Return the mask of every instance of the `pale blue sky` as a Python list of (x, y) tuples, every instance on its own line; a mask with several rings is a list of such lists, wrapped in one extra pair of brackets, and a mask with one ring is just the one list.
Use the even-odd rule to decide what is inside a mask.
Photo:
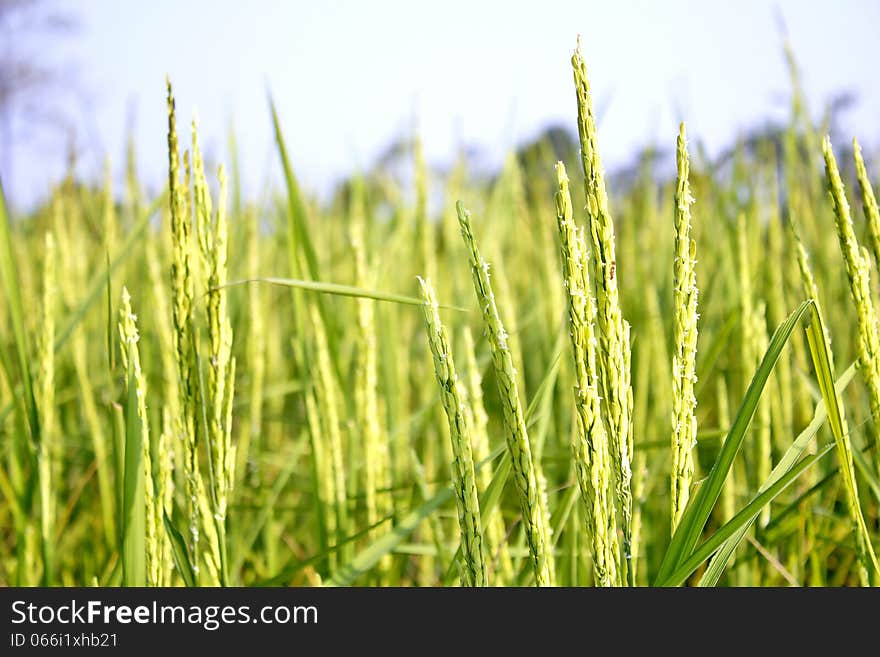
[[(133, 116), (140, 172), (153, 191), (165, 180), (165, 78), (166, 71), (174, 83), (181, 119), (198, 112), (204, 149), (224, 160), (227, 124), (234, 119), (247, 191), (257, 192), (268, 176), (278, 178), (265, 90), (275, 97), (295, 168), (307, 188), (325, 192), (341, 176), (372, 161), (393, 138), (410, 131), (417, 116), (430, 162), (449, 162), (461, 141), (483, 147), (491, 160), (500, 161), (506, 149), (535, 135), (547, 122), (559, 121), (574, 128), (575, 110), (569, 56), (580, 32), (597, 103), (604, 111), (599, 142), (607, 169), (627, 162), (635, 149), (651, 141), (674, 143), (678, 119), (686, 119), (691, 140), (704, 140), (712, 153), (726, 144), (739, 130), (761, 119), (785, 116), (788, 84), (775, 12), (781, 11), (797, 55), (814, 116), (833, 92), (851, 89), (860, 101), (845, 117), (845, 128), (868, 144), (880, 143), (880, 88), (876, 83), (880, 2), (758, 1), (595, 1), (489, 2), (449, 0), (442, 2), (285, 2), (88, 0), (56, 3), (80, 19), (78, 34), (46, 44), (47, 56), (75, 72), (79, 97), (67, 94), (57, 101), (76, 124), (82, 175), (99, 175), (105, 152), (110, 154), (116, 173), (122, 173), (127, 117)], [(18, 138), (12, 153), (14, 169), (6, 191), (18, 205), (31, 202), (64, 172), (64, 138), (45, 131), (34, 138)]]

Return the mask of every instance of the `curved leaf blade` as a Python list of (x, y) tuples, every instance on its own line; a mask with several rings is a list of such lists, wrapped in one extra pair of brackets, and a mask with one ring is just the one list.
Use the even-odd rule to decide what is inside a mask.
[[(780, 479), (797, 461), (804, 453), (809, 444), (824, 424), (828, 416), (824, 400), (820, 400), (816, 407), (812, 420), (798, 436), (773, 469), (769, 477), (759, 489), (759, 493), (764, 491), (771, 485)], [(698, 586), (703, 587), (710, 587), (716, 585), (739, 544), (745, 535), (753, 522), (749, 522), (726, 541), (712, 559), (700, 580)], [(840, 378), (836, 386), (838, 391), (844, 390), (854, 377), (857, 370), (854, 362)]]
[(692, 552), (719, 497), (725, 480), (740, 448), (767, 381), (785, 345), (796, 327), (813, 304), (811, 299), (801, 303), (775, 331), (762, 360), (754, 375), (718, 456), (709, 474), (689, 504), (667, 549), (656, 577), (656, 583), (668, 581), (671, 576)]
[(834, 443), (829, 443), (818, 450), (816, 454), (803, 459), (765, 490), (756, 496), (728, 522), (720, 528), (667, 576), (656, 580), (654, 585), (665, 587), (680, 586), (705, 560), (710, 558), (730, 537), (755, 520), (765, 506), (771, 502), (812, 465), (831, 451), (834, 447)]

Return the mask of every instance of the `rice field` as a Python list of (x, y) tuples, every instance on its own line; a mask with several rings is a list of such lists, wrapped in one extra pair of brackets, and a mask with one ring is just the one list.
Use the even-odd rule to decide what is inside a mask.
[(128, 586), (871, 586), (880, 583), (877, 551), (880, 538), (880, 339), (878, 279), (880, 240), (876, 162), (865, 161), (857, 142), (830, 144), (827, 123), (811, 122), (790, 51), (791, 115), (784, 129), (739, 140), (727, 156), (713, 160), (689, 142), (686, 126), (642, 157), (637, 174), (618, 181), (603, 170), (588, 66), (577, 49), (572, 60), (571, 120), (581, 149), (566, 154), (547, 141), (514, 155), (492, 179), (477, 176), (464, 156), (446, 173), (428, 167), (417, 136), (411, 143), (407, 184), (380, 168), (359, 173), (324, 203), (297, 184), (296, 158), (270, 105), (284, 185), (250, 201), (241, 197), (238, 160), (216, 168), (203, 160), (196, 124), (167, 87), (167, 185), (157, 196), (146, 195), (130, 151), (124, 189), (84, 184), (68, 175), (28, 216), (12, 216), (0, 202), (0, 360), (0, 585)]

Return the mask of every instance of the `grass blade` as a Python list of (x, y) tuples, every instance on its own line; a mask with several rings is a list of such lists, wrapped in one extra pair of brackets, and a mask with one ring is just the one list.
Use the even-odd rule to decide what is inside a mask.
[(179, 572), (187, 587), (192, 587), (196, 586), (196, 578), (183, 537), (180, 533), (174, 526), (167, 514), (163, 514), (163, 523), (167, 534), (170, 540), (172, 548), (172, 554), (177, 571)]
[(128, 389), (125, 405), (125, 434), (122, 520), (120, 524), (123, 529), (122, 550), (123, 584), (128, 587), (146, 586), (146, 529), (144, 492), (143, 439), (141, 432), (141, 423), (138, 415), (137, 384), (133, 362), (130, 358), (127, 375)]
[[(824, 399), (817, 404), (813, 418), (785, 453), (772, 471), (770, 476), (758, 491), (763, 492), (791, 469), (797, 461), (804, 453), (809, 443), (824, 424), (828, 416)], [(704, 587), (715, 586), (729, 561), (751, 525), (750, 521), (726, 541), (713, 558), (699, 582), (699, 586)], [(852, 380), (857, 370), (855, 362), (846, 370), (837, 383), (836, 387), (838, 391), (842, 391)]]
[(880, 481), (875, 474), (871, 470), (870, 466), (861, 451), (854, 449), (853, 454), (854, 463), (861, 473), (868, 486), (880, 503)]
[(719, 529), (666, 577), (658, 577), (654, 585), (668, 587), (681, 585), (704, 561), (712, 556), (730, 537), (757, 518), (763, 508), (773, 500), (810, 467), (834, 448), (834, 443), (830, 443), (819, 449), (816, 454), (803, 459), (766, 489), (755, 497), (729, 521)]
[(847, 497), (848, 511), (856, 533), (857, 551), (863, 571), (863, 583), (873, 582), (880, 574), (880, 570), (860, 503), (855, 474), (850, 438), (846, 430), (834, 383), (832, 367), (828, 351), (828, 346), (819, 308), (814, 305), (811, 315), (811, 320), (806, 328), (808, 344), (822, 396), (828, 410), (829, 420), (837, 449), (838, 458)]
[[(420, 298), (379, 291), (370, 290), (350, 285), (293, 279), (266, 277), (232, 281), (221, 287), (228, 287), (252, 283), (263, 283), (317, 292), (327, 294), (356, 298), (364, 298), (401, 304), (405, 305), (424, 306), (424, 301)], [(439, 304), (437, 305), (442, 308), (467, 312), (464, 308)]]
[(692, 552), (719, 497), (726, 477), (743, 442), (747, 429), (754, 414), (768, 378), (788, 339), (812, 305), (812, 300), (803, 301), (775, 332), (760, 364), (755, 373), (718, 456), (709, 474), (686, 509), (661, 563), (656, 582), (666, 582), (672, 574)]
[(350, 562), (342, 566), (324, 585), (331, 586), (350, 586), (357, 578), (377, 564), (382, 557), (392, 551), (410, 535), (425, 518), (452, 499), (453, 491), (451, 487), (445, 487), (423, 505), (405, 515), (390, 532), (384, 534), (358, 553)]
[(269, 102), (276, 142), (281, 161), (287, 190), (290, 251), (291, 264), (297, 261), (295, 256), (297, 245), (301, 246), (306, 262), (309, 276), (314, 280), (318, 280), (319, 274), (317, 257), (307, 229), (307, 213), (300, 188), (292, 168), (274, 102), (270, 95)]
[[(33, 445), (39, 443), (39, 422), (29, 361), (28, 350), (20, 283), (10, 235), (10, 221), (2, 186), (0, 181), (0, 273), (8, 306), (14, 336), (28, 425)], [(15, 378), (9, 371), (8, 378), (11, 383)]]

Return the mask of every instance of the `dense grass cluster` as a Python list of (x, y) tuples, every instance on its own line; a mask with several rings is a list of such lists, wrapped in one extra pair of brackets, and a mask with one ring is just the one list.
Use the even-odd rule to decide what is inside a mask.
[[(272, 114), (286, 189), (256, 202), (242, 201), (235, 160), (230, 174), (205, 167), (194, 120), (189, 140), (181, 136), (170, 82), (168, 86), (168, 185), (157, 197), (146, 199), (132, 164), (122, 194), (63, 180), (30, 217), (0, 216), (0, 264), (5, 302), (0, 303), (0, 584), (92, 585), (877, 585), (880, 508), (880, 326), (877, 313), (880, 216), (870, 174), (857, 143), (839, 164), (822, 127), (809, 121), (792, 57), (792, 116), (785, 129), (741, 142), (719, 163), (689, 150), (684, 124), (662, 149), (646, 154), (633, 181), (618, 190), (604, 176), (586, 64), (577, 50), (571, 59), (580, 156), (557, 162), (550, 143), (539, 145), (537, 159), (512, 156), (489, 184), (470, 176), (464, 159), (445, 177), (429, 169), (415, 141), (411, 190), (379, 169), (356, 175), (330, 203), (320, 204), (300, 190), (274, 107)], [(435, 217), (428, 210), (442, 189), (442, 207)]]

